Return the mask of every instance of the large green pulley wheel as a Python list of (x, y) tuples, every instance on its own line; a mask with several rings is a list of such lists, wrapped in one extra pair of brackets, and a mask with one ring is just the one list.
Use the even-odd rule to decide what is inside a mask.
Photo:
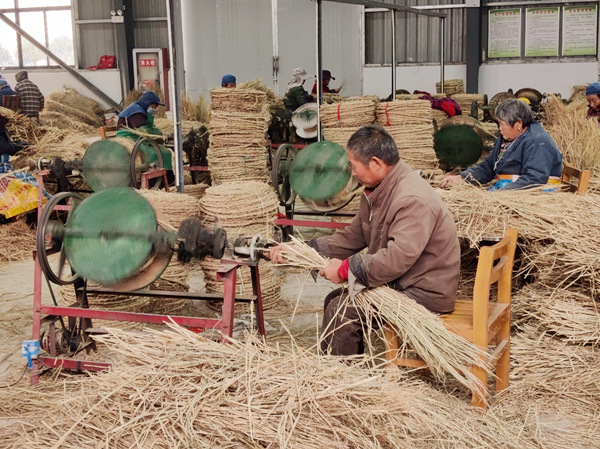
[(434, 136), (434, 146), (435, 152), (439, 160), (444, 163), (453, 168), (458, 167), (465, 168), (477, 162), (481, 156), (483, 149), (483, 141), (480, 135), (470, 125), (458, 124), (444, 127), (436, 132)]
[(351, 171), (345, 149), (339, 144), (328, 141), (311, 143), (299, 152), (290, 165), (289, 173), (291, 186), (300, 198), (316, 202), (331, 200), (346, 187), (351, 176)]
[(278, 196), (281, 205), (285, 206), (289, 206), (293, 204), (296, 197), (296, 193), (292, 188), (290, 182), (290, 167), (294, 159), (298, 153), (298, 150), (290, 144), (282, 144), (277, 150), (272, 161), (271, 182)]
[(142, 288), (158, 278), (169, 262), (172, 252), (171, 247), (156, 249), (155, 242), (159, 231), (155, 212), (148, 201), (131, 188), (109, 188), (90, 196), (73, 211), (64, 231), (63, 243), (67, 258), (76, 273), (84, 278), (112, 288), (127, 291)]
[[(42, 271), (48, 280), (54, 284), (63, 285), (73, 284), (79, 278), (78, 274), (73, 272), (67, 260), (61, 231), (67, 224), (73, 212), (79, 204), (83, 201), (83, 197), (75, 193), (69, 192), (62, 192), (51, 197), (45, 205), (39, 219), (36, 234), (36, 248), (37, 258)], [(50, 255), (58, 253), (58, 264), (50, 260)]]

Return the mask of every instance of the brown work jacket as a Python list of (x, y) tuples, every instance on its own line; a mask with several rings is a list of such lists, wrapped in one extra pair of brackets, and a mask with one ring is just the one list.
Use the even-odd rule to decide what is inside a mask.
[[(399, 161), (380, 184), (369, 195), (363, 194), (359, 211), (349, 226), (330, 236), (314, 240), (313, 245), (323, 256), (344, 259), (350, 257), (349, 266), (352, 273), (361, 283), (368, 287), (387, 285), (404, 293), (429, 309), (439, 313), (451, 312), (454, 307), (460, 269), (460, 249), (455, 223), (442, 199), (428, 183), (406, 163)], [(366, 254), (356, 254), (366, 247)]]

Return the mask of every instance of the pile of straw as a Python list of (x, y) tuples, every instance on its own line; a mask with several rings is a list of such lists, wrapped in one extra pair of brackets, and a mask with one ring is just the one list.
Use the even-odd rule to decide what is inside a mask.
[(48, 99), (61, 104), (66, 105), (89, 114), (93, 114), (100, 117), (104, 112), (103, 108), (97, 101), (82, 94), (74, 88), (66, 86), (63, 86), (63, 88), (52, 92), (48, 95)]
[(98, 127), (103, 125), (103, 120), (89, 111), (81, 110), (68, 104), (60, 103), (51, 99), (47, 99), (45, 102), (44, 110), (41, 115), (42, 120), (45, 112), (54, 112), (70, 118), (71, 120), (80, 122), (93, 127)]
[(439, 163), (433, 147), (433, 118), (431, 104), (428, 100), (396, 100), (389, 102), (383, 102), (378, 105), (376, 111), (377, 123), (385, 129), (395, 140), (401, 158), (415, 169), (421, 169), (430, 170), (438, 168)]
[(9, 223), (0, 225), (0, 262), (5, 263), (27, 260), (31, 259), (36, 243), (35, 232), (27, 226), (25, 222), (19, 220)]
[(486, 106), (486, 99), (485, 95), (479, 94), (466, 94), (454, 94), (450, 97), (457, 102), (461, 108), (463, 115), (470, 115), (471, 113), (472, 104), (474, 101), (478, 104), (477, 120), (483, 121), (484, 116), (484, 112), (481, 108), (482, 106)]
[(8, 119), (6, 127), (10, 135), (12, 140), (18, 140), (33, 143), (37, 142), (45, 133), (45, 129), (38, 124), (36, 120), (22, 114), (0, 106), (0, 114)]
[[(206, 447), (346, 448), (369, 449), (395, 447), (418, 449), (501, 447), (508, 449), (533, 449), (539, 447), (535, 434), (523, 430), (518, 420), (509, 421), (491, 412), (484, 415), (475, 411), (463, 401), (446, 396), (417, 378), (399, 376), (392, 380), (384, 371), (370, 368), (366, 362), (350, 364), (340, 363), (337, 358), (321, 357), (292, 345), (270, 347), (258, 341), (236, 342), (225, 345), (211, 341), (183, 329), (174, 327), (172, 332), (147, 331), (142, 335), (115, 329), (97, 339), (121, 358), (112, 369), (103, 373), (53, 379), (35, 387), (15, 387), (4, 392), (0, 415), (4, 417), (3, 440), (6, 447), (49, 448), (111, 447), (116, 449), (149, 447), (162, 448)], [(44, 410), (44, 417), (40, 426), (40, 410)]]
[(197, 100), (193, 101), (188, 98), (187, 92), (181, 92), (180, 97), (181, 115), (182, 121), (190, 121), (200, 123), (208, 123), (210, 116), (210, 110), (204, 95), (200, 94)]
[[(174, 125), (173, 121), (166, 118), (156, 118), (153, 125), (161, 131), (163, 135), (173, 134), (174, 130)], [(182, 135), (185, 137), (192, 129), (197, 130), (203, 126), (203, 122), (183, 119), (181, 123)]]
[(585, 85), (574, 85), (572, 88), (572, 93), (568, 100), (569, 103), (578, 100), (583, 100), (587, 99), (585, 94), (587, 86)]
[[(440, 317), (414, 301), (402, 293), (385, 286), (367, 289), (358, 293), (349, 301), (366, 315), (364, 326), (368, 327), (366, 334), (370, 333), (370, 323), (377, 323), (380, 329), (386, 324), (393, 326), (400, 336), (402, 343), (398, 357), (405, 357), (413, 350), (427, 363), (431, 371), (437, 379), (443, 380), (448, 373), (470, 390), (480, 390), (482, 386), (478, 379), (470, 372), (470, 366), (476, 365), (489, 371), (488, 354), (480, 348), (446, 329)], [(328, 260), (319, 255), (315, 250), (292, 236), (292, 242), (285, 245), (282, 256), (288, 261), (283, 265), (321, 270), (327, 266)]]
[(566, 343), (575, 344), (592, 345), (596, 346), (600, 345), (600, 311), (596, 302), (587, 293), (544, 287), (540, 282), (527, 286), (517, 292), (512, 299), (512, 307), (513, 313), (518, 319), (518, 323), (526, 322), (530, 326), (535, 326), (536, 333), (540, 334), (544, 333), (550, 336), (558, 336)]
[(200, 201), (200, 207), (202, 215), (201, 219), (204, 226), (211, 227), (215, 225), (215, 218), (218, 222), (218, 226), (226, 230), (228, 238), (249, 237), (259, 234), (265, 239), (272, 239), (275, 231), (273, 222), (278, 210), (279, 202), (273, 189), (269, 184), (253, 181), (230, 182), (216, 186), (212, 186), (207, 189), (204, 196)]
[(587, 103), (585, 99), (574, 101), (566, 105), (555, 95), (549, 97), (543, 106), (545, 114), (544, 127), (552, 137), (561, 151), (566, 162), (570, 163), (581, 169), (592, 169), (595, 176), (600, 175), (600, 156), (598, 152), (600, 145), (600, 125), (596, 118), (587, 118)]
[(211, 89), (211, 113), (210, 124), (208, 128), (210, 135), (210, 144), (207, 158), (213, 184), (217, 184), (235, 179), (257, 180), (266, 181), (268, 177), (267, 163), (268, 155), (266, 144), (266, 135), (271, 117), (266, 93), (260, 90), (252, 89), (220, 89)]
[[(267, 310), (276, 306), (281, 302), (281, 282), (279, 276), (276, 275), (273, 263), (266, 261), (259, 262), (259, 275), (262, 298), (263, 310)], [(205, 274), (204, 279), (206, 286), (206, 291), (213, 293), (224, 293), (224, 284), (223, 280), (217, 280), (216, 275), (217, 271), (223, 267), (221, 261), (210, 256), (208, 256), (199, 261), (200, 266)], [(236, 281), (236, 295), (245, 296), (249, 296), (253, 294), (251, 274), (251, 269), (247, 266), (242, 266), (237, 270)], [(235, 305), (235, 314), (254, 313), (253, 304), (240, 302)], [(207, 303), (213, 308), (220, 311), (222, 306), (223, 300), (218, 300)]]
[[(448, 96), (451, 96), (455, 94), (461, 94), (465, 93), (464, 81), (461, 79), (448, 79), (450, 80), (445, 80), (443, 85), (444, 87), (443, 93)], [(436, 82), (436, 91), (438, 94), (442, 93), (441, 86), (441, 82)]]
[(349, 99), (341, 102), (330, 104), (323, 104), (320, 108), (320, 115), (321, 125), (324, 129), (331, 128), (339, 128), (358, 127), (374, 123), (375, 119), (375, 111), (376, 103), (370, 98), (365, 98), (359, 97)]

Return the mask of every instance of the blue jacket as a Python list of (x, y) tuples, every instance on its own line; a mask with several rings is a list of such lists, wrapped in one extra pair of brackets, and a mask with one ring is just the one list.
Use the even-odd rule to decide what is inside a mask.
[(138, 101), (132, 103), (117, 116), (123, 118), (128, 118), (135, 114), (140, 114), (147, 115), (147, 110), (151, 104), (155, 103), (160, 105), (164, 105), (160, 100), (157, 94), (151, 91), (145, 91)]
[(503, 190), (518, 189), (529, 186), (546, 184), (550, 176), (560, 177), (562, 173), (562, 155), (552, 138), (543, 128), (539, 122), (534, 121), (530, 124), (525, 132), (509, 145), (500, 161), (496, 163), (503, 139), (501, 135), (497, 139), (492, 151), (483, 162), (460, 173), (463, 178), (472, 183), (478, 182), (482, 184), (486, 184), (494, 179), (496, 175), (506, 174), (513, 175), (520, 175), (519, 179), (502, 187)]

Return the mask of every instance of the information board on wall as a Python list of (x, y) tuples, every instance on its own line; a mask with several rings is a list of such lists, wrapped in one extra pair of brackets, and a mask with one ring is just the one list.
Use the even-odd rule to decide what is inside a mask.
[(520, 57), (521, 41), (521, 11), (519, 7), (512, 9), (508, 9), (490, 10), (488, 16), (489, 20), (488, 33), (488, 58), (497, 58)]
[(563, 23), (562, 56), (579, 56), (596, 55), (597, 41), (597, 5), (583, 5), (579, 6), (563, 6)]
[(543, 8), (526, 8), (525, 45), (525, 57), (556, 57), (559, 53), (559, 21), (560, 9), (557, 7), (545, 7)]

